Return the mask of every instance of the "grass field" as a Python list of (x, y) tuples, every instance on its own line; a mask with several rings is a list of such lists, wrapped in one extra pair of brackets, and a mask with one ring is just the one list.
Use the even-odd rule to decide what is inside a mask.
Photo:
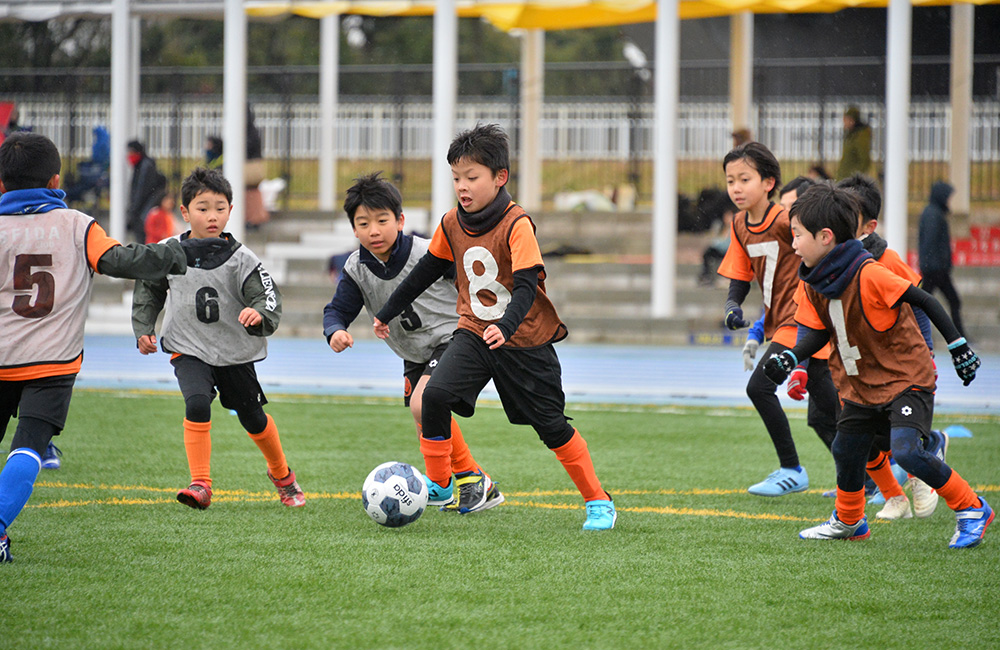
[[(1000, 647), (1000, 524), (994, 525), (979, 548), (961, 553), (947, 548), (955, 520), (943, 501), (930, 519), (876, 524), (871, 505), (872, 538), (862, 542), (806, 542), (797, 531), (827, 518), (834, 503), (819, 493), (834, 486), (832, 458), (798, 414), (792, 425), (813, 489), (778, 499), (751, 497), (744, 490), (774, 468), (775, 456), (757, 415), (748, 409), (573, 407), (570, 414), (587, 439), (604, 486), (614, 495), (621, 515), (613, 532), (584, 533), (582, 504), (564, 471), (529, 428), (509, 426), (498, 407), (483, 408), (462, 426), (473, 452), (507, 496), (507, 504), (488, 512), (465, 516), (430, 511), (409, 527), (388, 530), (371, 522), (360, 507), (360, 485), (371, 467), (390, 459), (422, 465), (409, 413), (398, 401), (273, 396), (267, 409), (280, 427), (286, 452), (309, 502), (296, 511), (279, 505), (259, 453), (230, 414), (216, 404), (213, 432), (214, 504), (206, 511), (192, 511), (173, 499), (188, 477), (181, 436), (182, 400), (174, 394), (77, 391), (65, 433), (57, 442), (65, 453), (63, 469), (42, 472), (30, 503), (10, 531), (14, 563), (0, 567), (0, 648), (135, 648), (895, 648)], [(996, 506), (1000, 504), (1000, 417), (940, 418), (938, 426), (962, 422), (976, 437), (952, 441), (948, 461)]]

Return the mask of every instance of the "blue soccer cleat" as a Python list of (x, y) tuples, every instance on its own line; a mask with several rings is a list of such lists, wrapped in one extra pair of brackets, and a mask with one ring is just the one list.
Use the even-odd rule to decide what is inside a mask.
[(806, 490), (809, 485), (808, 475), (805, 469), (780, 468), (771, 474), (763, 481), (748, 488), (748, 493), (760, 496), (780, 496)]
[(450, 478), (447, 486), (443, 488), (425, 475), (423, 476), (428, 489), (428, 506), (437, 507), (446, 506), (455, 503), (454, 492), (454, 480)]
[(62, 453), (60, 449), (50, 442), (47, 447), (41, 458), (41, 469), (59, 469), (61, 466), (61, 459)]
[(10, 551), (10, 541), (8, 536), (5, 534), (0, 537), (0, 563), (7, 563), (12, 562), (12, 557)]
[(945, 431), (935, 430), (931, 430), (927, 436), (925, 447), (926, 451), (934, 455), (943, 462), (946, 462), (946, 455), (950, 440), (949, 436)]
[(980, 544), (987, 528), (994, 518), (994, 512), (983, 497), (979, 497), (982, 505), (978, 508), (968, 508), (956, 512), (956, 529), (948, 548), (971, 548)]
[(837, 516), (835, 509), (829, 520), (823, 524), (803, 530), (799, 533), (799, 537), (803, 539), (832, 540), (862, 540), (871, 536), (866, 517), (862, 517), (857, 523), (850, 525), (843, 523)]
[(894, 460), (890, 459), (890, 467), (894, 476), (901, 487), (905, 486), (909, 479), (908, 473), (897, 463)]
[(613, 529), (617, 518), (617, 513), (614, 504), (609, 495), (609, 499), (605, 500), (595, 500), (586, 502), (586, 506), (587, 518), (583, 526), (583, 530), (608, 530)]

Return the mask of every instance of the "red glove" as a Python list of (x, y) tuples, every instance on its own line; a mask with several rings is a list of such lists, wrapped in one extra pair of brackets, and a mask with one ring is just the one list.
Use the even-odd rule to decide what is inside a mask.
[(807, 383), (808, 379), (807, 370), (801, 366), (797, 366), (789, 376), (787, 383), (787, 395), (794, 400), (799, 401), (803, 400), (807, 393)]

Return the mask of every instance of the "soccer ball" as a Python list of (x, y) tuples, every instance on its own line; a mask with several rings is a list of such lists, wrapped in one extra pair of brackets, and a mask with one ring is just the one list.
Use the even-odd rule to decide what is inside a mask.
[(363, 507), (370, 517), (378, 524), (389, 527), (400, 527), (411, 523), (419, 518), (427, 505), (428, 491), (423, 475), (411, 465), (399, 462), (388, 462), (375, 467), (367, 477), (363, 485), (362, 498)]

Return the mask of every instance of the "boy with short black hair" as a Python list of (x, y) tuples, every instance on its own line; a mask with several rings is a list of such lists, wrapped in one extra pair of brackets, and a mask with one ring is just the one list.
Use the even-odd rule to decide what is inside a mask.
[(235, 410), (241, 424), (267, 460), (267, 474), (279, 493), (281, 503), (292, 508), (305, 505), (304, 495), (286, 461), (276, 424), (262, 409), (267, 402), (256, 375), (254, 364), (266, 357), (266, 338), (277, 329), (281, 312), (281, 295), (256, 255), (224, 231), (232, 209), (232, 188), (220, 171), (197, 168), (183, 181), (181, 214), (192, 229), (175, 237), (182, 242), (190, 242), (196, 251), (185, 276), (170, 275), (158, 282), (137, 282), (133, 296), (132, 323), (140, 354), (156, 353), (155, 323), (161, 310), (166, 309), (160, 343), (164, 351), (172, 354), (171, 361), (185, 402), (184, 441), (191, 477), (190, 487), (178, 491), (177, 501), (196, 509), (207, 509), (211, 502), (211, 405), (218, 391), (222, 407)]
[[(353, 338), (347, 329), (364, 308), (373, 316), (426, 252), (430, 240), (402, 233), (405, 220), (402, 210), (402, 199), (397, 189), (376, 172), (356, 179), (347, 191), (344, 209), (361, 246), (348, 257), (342, 268), (334, 297), (324, 309), (324, 333), (332, 350), (339, 353), (353, 346)], [(458, 323), (455, 307), (457, 296), (453, 267), (423, 293), (391, 324), (386, 342), (404, 362), (404, 404), (410, 408), (419, 434), (421, 430), (423, 392), (451, 339)], [(462, 507), (461, 497), (463, 486), (474, 484), (483, 473), (465, 442), (459, 424), (451, 418), (451, 468), (446, 486), (439, 485), (426, 476), (430, 504), (457, 511)], [(493, 482), (481, 511), (503, 503), (504, 497)], [(454, 486), (459, 486), (459, 500), (454, 497)], [(466, 487), (466, 508), (471, 497)]]
[(60, 185), (61, 156), (53, 142), (43, 135), (28, 132), (11, 134), (0, 146), (0, 342), (0, 441), (12, 416), (18, 423), (0, 479), (0, 563), (12, 561), (7, 530), (27, 503), (51, 440), (64, 429), (76, 376), (82, 365), (85, 320), (95, 272), (114, 277), (152, 279), (162, 278), (168, 273), (183, 274), (187, 271), (186, 246), (174, 240), (163, 244), (123, 246), (110, 237), (92, 217), (67, 207)]
[(844, 405), (833, 447), (837, 470), (837, 495), (834, 513), (826, 523), (799, 532), (802, 539), (863, 539), (871, 535), (864, 515), (865, 499), (863, 485), (866, 464), (874, 437), (888, 434), (893, 455), (901, 466), (936, 490), (956, 513), (957, 524), (950, 548), (968, 548), (979, 544), (995, 513), (958, 473), (922, 446), (921, 435), (930, 431), (936, 371), (910, 306), (920, 306), (945, 338), (957, 373), (967, 386), (975, 377), (980, 362), (936, 299), (874, 261), (857, 238), (859, 205), (850, 192), (822, 184), (807, 191), (794, 205), (790, 215), (796, 254), (803, 260), (798, 273), (807, 285), (794, 317), (804, 333), (793, 348), (771, 356), (764, 364), (765, 375), (776, 383), (782, 383), (801, 357), (807, 357), (830, 341), (834, 349), (829, 362)]
[[(520, 206), (513, 202), (505, 187), (509, 177), (509, 150), (507, 137), (498, 125), (479, 125), (456, 136), (447, 152), (459, 205), (446, 214), (435, 231), (427, 252), (375, 316), (374, 329), (379, 338), (389, 337), (389, 323), (454, 263), (457, 274), (459, 327), (424, 391), (421, 446), (429, 478), (443, 487), (450, 478), (450, 424), (453, 412), (465, 417), (472, 416), (480, 392), (492, 378), (511, 423), (531, 425), (547, 447), (555, 453), (585, 500), (587, 515), (584, 530), (610, 530), (617, 519), (614, 503), (597, 478), (586, 442), (566, 417), (560, 365), (553, 344), (568, 334), (544, 290), (545, 271), (531, 219)], [(468, 488), (469, 506), (459, 511), (473, 511), (485, 503), (491, 483), (484, 475)]]

